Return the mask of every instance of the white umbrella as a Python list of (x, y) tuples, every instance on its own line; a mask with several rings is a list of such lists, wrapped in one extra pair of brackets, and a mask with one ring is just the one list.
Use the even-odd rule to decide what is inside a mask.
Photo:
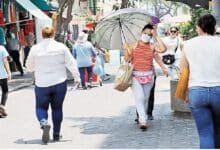
[(156, 24), (159, 23), (159, 19), (156, 17), (150, 14), (145, 10), (133, 8), (127, 8), (125, 9), (121, 9), (110, 14), (101, 19), (99, 23), (97, 25), (95, 29), (95, 41), (98, 46), (101, 47), (108, 49), (122, 49), (123, 45), (123, 43), (132, 43), (138, 40), (139, 40), (141, 33), (143, 27), (148, 23)]

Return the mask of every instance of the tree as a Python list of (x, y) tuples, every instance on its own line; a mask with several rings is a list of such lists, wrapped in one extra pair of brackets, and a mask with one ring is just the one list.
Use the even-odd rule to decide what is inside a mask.
[[(182, 5), (176, 2), (168, 2), (164, 0), (122, 0), (121, 7), (120, 7), (121, 9), (129, 7), (135, 7), (135, 2), (141, 3), (147, 5), (147, 9), (150, 10), (152, 10), (154, 14), (160, 18), (164, 16), (165, 15), (170, 14), (172, 16), (178, 13), (177, 12), (177, 11), (179, 7), (182, 7)], [(119, 9), (117, 8), (119, 7), (116, 7), (112, 9), (116, 10)]]
[(180, 25), (180, 33), (183, 35), (187, 36), (189, 39), (194, 37), (197, 36), (196, 27), (197, 23), (199, 19), (202, 15), (210, 13), (210, 11), (206, 9), (202, 8), (198, 8), (196, 9), (191, 9), (191, 14), (192, 18), (191, 21), (189, 21)]
[[(64, 42), (65, 34), (67, 32), (68, 26), (70, 22), (72, 19), (72, 11), (74, 0), (58, 0), (59, 6), (57, 21), (56, 26), (56, 32), (55, 39), (59, 41)], [(66, 18), (63, 18), (63, 14), (65, 10), (66, 8), (67, 10), (67, 14)]]
[(183, 7), (180, 3), (174, 2), (168, 2), (164, 0), (146, 0), (142, 3), (145, 3), (147, 6), (148, 11), (150, 8), (151, 10), (157, 17), (161, 18), (166, 15), (169, 14), (172, 16), (177, 14), (177, 12), (178, 8)]

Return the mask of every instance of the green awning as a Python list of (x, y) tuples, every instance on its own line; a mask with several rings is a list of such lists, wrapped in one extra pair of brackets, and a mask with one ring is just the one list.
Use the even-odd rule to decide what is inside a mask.
[(49, 11), (53, 10), (53, 8), (47, 4), (48, 3), (44, 0), (29, 0), (40, 9), (43, 11)]

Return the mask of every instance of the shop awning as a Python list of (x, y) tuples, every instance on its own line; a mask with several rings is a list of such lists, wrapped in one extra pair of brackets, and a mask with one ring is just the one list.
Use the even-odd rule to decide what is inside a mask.
[(42, 39), (41, 32), (43, 26), (48, 25), (52, 25), (52, 19), (50, 18), (35, 5), (29, 0), (17, 0), (15, 1), (19, 4), (25, 9), (32, 15), (35, 17), (36, 30), (36, 34), (37, 42), (41, 40)]
[(52, 20), (45, 14), (36, 6), (29, 0), (16, 0), (16, 2), (29, 12), (31, 14), (35, 17), (41, 20)]
[(49, 11), (53, 10), (53, 8), (47, 4), (48, 3), (44, 0), (29, 0), (40, 9), (43, 11)]

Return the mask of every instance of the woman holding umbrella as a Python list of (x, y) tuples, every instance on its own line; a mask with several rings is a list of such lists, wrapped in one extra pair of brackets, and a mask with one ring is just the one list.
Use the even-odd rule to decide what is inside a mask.
[[(156, 33), (154, 29), (154, 26), (150, 24), (146, 24), (142, 30), (141, 39), (134, 44), (134, 45), (129, 51), (129, 48), (125, 48), (127, 49), (125, 53), (125, 61), (129, 61), (133, 64), (134, 68), (133, 73), (132, 89), (135, 99), (136, 108), (139, 115), (139, 120), (138, 120), (140, 128), (140, 129), (145, 130), (146, 130), (148, 126), (147, 125), (146, 108), (148, 107), (148, 101), (150, 93), (150, 91), (154, 83), (154, 78), (153, 63), (153, 59), (160, 59), (156, 53), (161, 53), (166, 51), (166, 47), (160, 38)], [(157, 42), (153, 43), (152, 42), (153, 37), (156, 41)], [(161, 62), (161, 60), (158, 61)], [(162, 68), (165, 69), (167, 68)]]

